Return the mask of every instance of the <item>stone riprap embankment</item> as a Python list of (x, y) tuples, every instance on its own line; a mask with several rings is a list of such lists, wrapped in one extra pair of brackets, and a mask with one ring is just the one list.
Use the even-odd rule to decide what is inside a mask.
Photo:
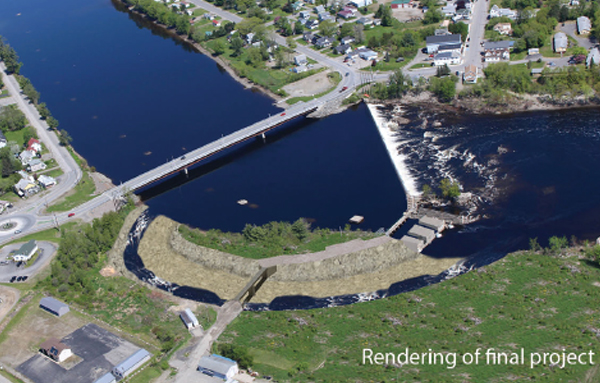
[(456, 263), (459, 259), (436, 259), (412, 252), (399, 241), (384, 236), (367, 241), (357, 240), (329, 247), (322, 252), (257, 260), (248, 259), (193, 244), (182, 238), (177, 229), (179, 224), (165, 217), (159, 216), (149, 226), (138, 248), (138, 252), (146, 267), (160, 277), (168, 281), (213, 291), (223, 299), (232, 299), (263, 266), (277, 265), (278, 271), (263, 284), (252, 302), (270, 302), (278, 296), (301, 295), (320, 297), (368, 292), (388, 288), (392, 283), (426, 274), (437, 274)]

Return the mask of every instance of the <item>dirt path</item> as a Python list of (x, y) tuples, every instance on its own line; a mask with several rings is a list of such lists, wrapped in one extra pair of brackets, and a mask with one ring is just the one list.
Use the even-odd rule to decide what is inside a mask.
[(19, 290), (9, 287), (4, 286), (0, 286), (0, 298), (2, 301), (0, 304), (0, 324), (4, 318), (10, 311), (14, 306), (19, 299), (20, 298), (20, 294)]

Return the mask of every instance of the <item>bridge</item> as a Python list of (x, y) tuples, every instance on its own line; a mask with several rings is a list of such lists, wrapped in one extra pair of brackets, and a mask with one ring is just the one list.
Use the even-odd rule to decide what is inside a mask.
[(226, 149), (234, 146), (251, 138), (259, 136), (287, 122), (299, 117), (312, 113), (325, 104), (320, 98), (307, 103), (302, 103), (289, 108), (284, 111), (236, 131), (219, 139), (187, 153), (179, 157), (131, 179), (118, 187), (123, 191), (135, 191), (168, 176), (186, 169), (205, 159)]

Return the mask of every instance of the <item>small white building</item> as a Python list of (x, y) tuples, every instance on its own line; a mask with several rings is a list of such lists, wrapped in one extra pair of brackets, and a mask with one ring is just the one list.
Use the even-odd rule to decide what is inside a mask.
[(554, 45), (554, 51), (557, 53), (562, 53), (566, 52), (568, 45), (568, 40), (566, 34), (562, 32), (560, 32), (555, 34), (553, 39)]
[(12, 259), (16, 262), (24, 261), (25, 262), (31, 259), (38, 249), (39, 249), (35, 241), (36, 240), (31, 240), (24, 244), (15, 252)]
[(369, 49), (364, 49), (359, 52), (359, 57), (363, 59), (364, 60), (368, 61), (377, 59), (378, 54), (376, 52)]
[(197, 370), (204, 374), (216, 377), (225, 381), (229, 381), (240, 371), (236, 362), (232, 360), (216, 354), (211, 355), (202, 357), (199, 363)]
[(586, 59), (586, 66), (589, 67), (593, 65), (600, 65), (600, 51), (597, 46), (596, 48), (595, 46), (589, 53)]
[(193, 313), (188, 307), (184, 311), (180, 312), (180, 317), (189, 331), (190, 330), (200, 326), (199, 322), (195, 315)]
[(38, 183), (44, 188), (49, 188), (55, 185), (56, 185), (56, 179), (53, 178), (53, 177), (45, 175), (40, 175), (38, 178)]
[(37, 158), (31, 160), (28, 165), (28, 171), (32, 172), (36, 172), (41, 170), (45, 170), (47, 167), (47, 166), (44, 162)]
[(591, 22), (589, 18), (585, 16), (581, 16), (577, 18), (577, 29), (579, 34), (589, 34), (591, 31), (592, 27)]
[(28, 150), (24, 150), (26, 151), (21, 152), (19, 156), (19, 160), (20, 159), (23, 166), (24, 166), (28, 165), (31, 160), (36, 156), (36, 153)]
[(51, 338), (44, 342), (40, 346), (40, 350), (43, 354), (60, 363), (72, 356), (73, 354), (70, 348), (66, 345), (62, 343), (56, 338)]
[(461, 55), (454, 51), (445, 51), (447, 52), (442, 52), (435, 55), (433, 59), (435, 67), (436, 66), (453, 65), (457, 65), (461, 63)]
[(372, 4), (373, 2), (373, 0), (353, 0), (349, 2), (351, 3), (350, 4), (358, 8), (366, 7), (367, 6)]

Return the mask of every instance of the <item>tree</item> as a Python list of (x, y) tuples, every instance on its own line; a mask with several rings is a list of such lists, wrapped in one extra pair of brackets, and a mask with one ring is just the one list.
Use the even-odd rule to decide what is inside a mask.
[(460, 191), (459, 187), (457, 183), (453, 182), (449, 179), (442, 179), (439, 186), (443, 196), (446, 198), (454, 199), (460, 195)]
[(384, 4), (380, 4), (378, 9), (375, 15), (375, 17), (381, 19), (381, 25), (384, 26), (392, 26), (393, 20), (392, 14), (390, 6)]
[(184, 35), (189, 35), (191, 29), (191, 25), (187, 15), (180, 15), (177, 19), (175, 23), (175, 26), (177, 33)]
[(42, 119), (45, 119), (51, 115), (49, 110), (44, 102), (43, 102), (37, 105), (37, 107), (38, 112), (39, 112)]
[(60, 145), (64, 146), (68, 146), (72, 142), (72, 138), (66, 130), (62, 129), (61, 131), (60, 129), (59, 141)]
[(231, 39), (231, 47), (233, 51), (233, 55), (237, 57), (237, 56), (241, 56), (244, 45), (244, 41), (238, 36), (236, 36)]
[(411, 83), (410, 79), (405, 76), (401, 69), (396, 69), (390, 77), (388, 88), (388, 97), (397, 98), (401, 97), (410, 89)]
[(424, 17), (423, 22), (425, 25), (432, 24), (440, 22), (443, 18), (443, 16), (439, 10), (435, 9), (431, 9), (426, 12)]
[(340, 29), (340, 36), (341, 38), (349, 36), (354, 36), (354, 25), (356, 24), (350, 23), (343, 23)]
[(294, 34), (298, 35), (303, 33), (304, 31), (304, 27), (300, 22), (296, 21), (294, 24)]
[(275, 60), (277, 68), (283, 68), (287, 65), (288, 61), (285, 53), (280, 49), (279, 49), (275, 51)]
[(38, 137), (36, 130), (33, 127), (29, 126), (27, 127), (26, 127), (24, 132), (23, 135), (23, 139), (26, 145), (28, 143), (30, 139), (34, 138), (37, 139)]
[(3, 132), (10, 131), (14, 131), (19, 130), (23, 128), (27, 125), (27, 120), (24, 114), (14, 105), (10, 105), (3, 108), (0, 112), (0, 128)]
[(450, 75), (451, 71), (448, 65), (446, 64), (442, 66), (438, 66), (437, 69), (436, 76), (439, 77), (444, 77)]
[(9, 45), (5, 43), (3, 38), (0, 36), (0, 57), (5, 64), (7, 69), (7, 74), (19, 74), (20, 69), (23, 64), (19, 62), (19, 58), (14, 49)]
[(58, 128), (59, 124), (59, 123), (53, 116), (49, 116), (46, 120), (46, 121), (48, 125), (51, 130), (55, 130)]
[(364, 27), (362, 24), (355, 24), (354, 27), (354, 36), (357, 43), (360, 43), (364, 41), (365, 40)]
[(468, 25), (463, 22), (457, 22), (459, 23), (450, 24), (448, 27), (448, 31), (454, 34), (461, 34), (462, 40), (464, 42), (465, 42), (469, 31)]
[(292, 36), (290, 36), (286, 38), (286, 42), (289, 48), (294, 49), (297, 47), (297, 44)]
[(218, 39), (219, 40), (215, 40), (213, 46), (214, 55), (218, 56), (224, 53), (226, 48), (225, 45), (225, 44), (222, 40)]
[(337, 24), (331, 20), (325, 20), (319, 25), (321, 34), (326, 37), (331, 37), (335, 35), (337, 31)]
[(307, 238), (310, 233), (310, 223), (309, 223), (302, 218), (299, 219), (293, 223), (291, 228), (293, 233), (298, 239), (298, 240), (302, 241), (306, 238)]
[(40, 94), (33, 86), (29, 81), (23, 88), (22, 87), (23, 92), (31, 102), (35, 105), (37, 104), (39, 100)]

